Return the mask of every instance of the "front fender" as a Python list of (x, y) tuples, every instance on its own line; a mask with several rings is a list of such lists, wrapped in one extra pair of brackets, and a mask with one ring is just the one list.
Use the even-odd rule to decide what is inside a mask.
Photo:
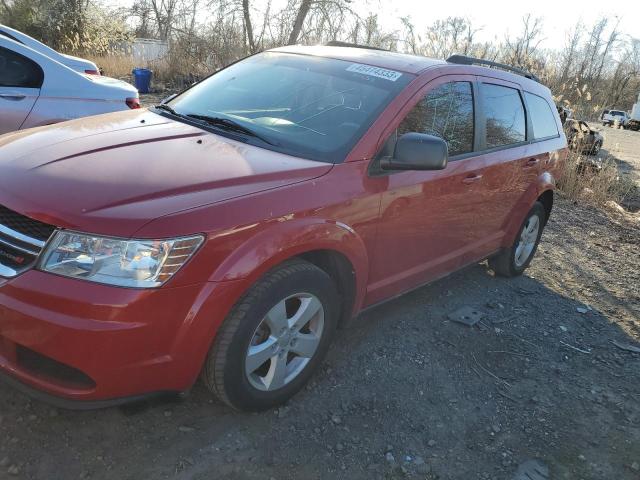
[(222, 261), (210, 277), (210, 281), (219, 282), (243, 280), (248, 287), (269, 270), (288, 259), (309, 252), (319, 250), (331, 250), (342, 254), (349, 260), (355, 273), (356, 285), (355, 309), (359, 309), (364, 297), (368, 275), (368, 260), (366, 247), (362, 239), (350, 226), (333, 220), (313, 218), (285, 220), (281, 218), (270, 222), (266, 227), (247, 238)]

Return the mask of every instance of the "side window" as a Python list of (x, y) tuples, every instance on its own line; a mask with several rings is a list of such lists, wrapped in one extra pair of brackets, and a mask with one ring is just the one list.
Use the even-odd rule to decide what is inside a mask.
[(486, 147), (491, 148), (523, 142), (526, 138), (526, 130), (525, 113), (521, 98), (518, 90), (512, 88), (491, 84), (482, 83), (481, 90), (482, 103), (486, 121)]
[(40, 88), (43, 81), (43, 72), (39, 65), (27, 58), (6, 48), (0, 47), (0, 87)]
[(533, 130), (534, 139), (538, 139), (550, 137), (559, 135), (554, 115), (549, 105), (545, 99), (537, 95), (525, 92), (525, 96), (529, 112)]
[(399, 126), (398, 135), (410, 132), (416, 132), (434, 135), (443, 139), (447, 142), (450, 156), (466, 153), (473, 151), (474, 127), (474, 112), (472, 86), (470, 82), (449, 82), (441, 85), (428, 92), (424, 98), (412, 109)]

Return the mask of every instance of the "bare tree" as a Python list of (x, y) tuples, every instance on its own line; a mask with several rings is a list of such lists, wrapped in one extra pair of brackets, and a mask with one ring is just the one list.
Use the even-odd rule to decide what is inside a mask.
[(309, 13), (312, 4), (312, 0), (301, 0), (288, 40), (288, 44), (291, 45), (297, 43), (300, 34), (304, 23), (306, 18)]
[(529, 13), (522, 20), (522, 30), (520, 34), (513, 39), (507, 37), (505, 40), (506, 51), (504, 60), (510, 64), (516, 66), (523, 68), (530, 68), (539, 46), (543, 39), (542, 34), (542, 19), (538, 17), (533, 19)]

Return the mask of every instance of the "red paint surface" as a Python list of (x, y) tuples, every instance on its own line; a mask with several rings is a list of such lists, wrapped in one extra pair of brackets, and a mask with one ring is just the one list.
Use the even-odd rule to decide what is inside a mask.
[[(12, 280), (0, 280), (0, 368), (30, 385), (65, 398), (90, 400), (114, 398), (163, 390), (183, 391), (194, 383), (217, 330), (236, 301), (263, 273), (290, 257), (318, 249), (340, 252), (351, 262), (357, 282), (353, 313), (479, 260), (512, 243), (524, 216), (542, 192), (553, 189), (558, 163), (566, 157), (565, 136), (451, 162), (444, 171), (398, 173), (375, 177), (367, 174), (371, 160), (389, 134), (423, 93), (440, 82), (486, 75), (487, 69), (430, 63), (406, 66), (400, 57), (387, 64), (379, 58), (372, 64), (422, 73), (394, 100), (341, 164), (332, 165), (292, 157), (240, 143), (140, 109), (85, 119), (0, 137), (0, 205), (63, 228), (122, 237), (163, 238), (204, 232), (208, 238), (196, 256), (161, 289), (137, 290), (99, 285), (31, 270)], [(75, 389), (32, 375), (15, 362), (16, 343), (84, 372), (97, 383), (94, 389)], [(521, 81), (529, 91), (547, 96), (549, 91), (538, 84), (496, 71), (490, 75), (505, 82)]]

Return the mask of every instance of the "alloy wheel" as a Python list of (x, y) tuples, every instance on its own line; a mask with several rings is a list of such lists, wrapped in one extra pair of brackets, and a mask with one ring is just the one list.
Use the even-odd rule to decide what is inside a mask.
[(537, 240), (540, 227), (540, 218), (536, 214), (530, 216), (521, 232), (519, 241), (516, 247), (514, 260), (517, 267), (521, 267), (529, 260), (536, 245)]
[(281, 300), (269, 310), (254, 332), (245, 357), (245, 373), (251, 385), (260, 391), (273, 391), (281, 388), (288, 384), (302, 372), (318, 349), (323, 333), (325, 320), (323, 305), (317, 297), (308, 293), (298, 293)]

